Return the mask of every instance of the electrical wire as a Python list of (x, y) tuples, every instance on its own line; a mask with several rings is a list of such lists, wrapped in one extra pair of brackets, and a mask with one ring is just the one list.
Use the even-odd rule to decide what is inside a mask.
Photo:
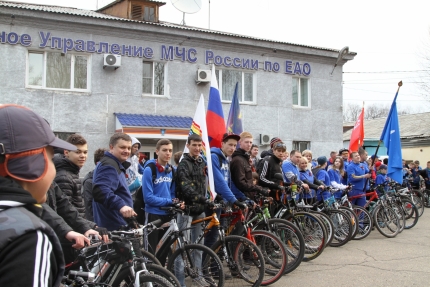
[(381, 73), (406, 73), (415, 72), (413, 73), (418, 72), (430, 72), (430, 70), (414, 70), (410, 71), (383, 71), (367, 72), (341, 72), (343, 73), (347, 73), (364, 74)]

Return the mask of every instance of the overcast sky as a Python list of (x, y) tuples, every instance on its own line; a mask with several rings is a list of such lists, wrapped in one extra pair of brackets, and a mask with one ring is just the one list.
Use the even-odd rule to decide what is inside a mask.
[[(354, 60), (347, 63), (344, 67), (343, 87), (344, 105), (351, 103), (379, 104), (389, 106), (393, 100), (399, 80), (403, 80), (403, 86), (400, 90), (398, 98), (399, 109), (408, 109), (418, 112), (430, 112), (430, 96), (428, 101), (424, 100), (420, 85), (426, 81), (430, 84), (430, 72), (422, 72), (422, 70), (430, 70), (430, 62), (425, 66), (422, 56), (426, 48), (430, 59), (430, 15), (430, 0), (389, 1), (383, 0), (363, 0), (359, 1), (329, 0), (288, 1), (284, 0), (214, 0), (202, 0), (202, 9), (194, 14), (186, 14), (186, 25), (208, 28), (210, 15), (210, 29), (293, 43), (336, 49), (349, 45), (349, 50), (358, 53)], [(94, 10), (113, 1), (106, 0), (18, 0), (22, 2), (58, 5)], [(174, 8), (170, 0), (165, 0), (166, 4), (160, 8), (160, 20), (179, 24), (182, 20), (182, 13)], [(397, 71), (409, 71), (401, 73)]]

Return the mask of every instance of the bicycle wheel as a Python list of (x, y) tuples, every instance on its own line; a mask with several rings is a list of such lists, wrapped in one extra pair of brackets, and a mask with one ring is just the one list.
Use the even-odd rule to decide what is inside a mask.
[(358, 225), (358, 220), (357, 216), (354, 211), (346, 207), (342, 206), (338, 208), (338, 209), (346, 213), (350, 217), (353, 230), (353, 232), (351, 238), (352, 239), (356, 236), (359, 230)]
[(223, 241), (219, 239), (212, 247), (221, 260), (225, 269), (230, 271), (232, 278), (228, 281), (229, 285), (237, 287), (242, 286), (248, 286), (256, 287), (260, 286), (264, 278), (265, 270), (264, 256), (256, 244), (244, 237), (234, 235), (230, 235), (225, 237)]
[(409, 229), (415, 226), (418, 221), (419, 217), (418, 215), (418, 211), (417, 207), (413, 204), (413, 202), (408, 199), (402, 199), (401, 202), (402, 206), (401, 208), (405, 215), (405, 224), (404, 229)]
[[(424, 211), (424, 206), (423, 202), (419, 196), (413, 193), (412, 196), (411, 200), (417, 208), (419, 212), (418, 214), (420, 218)], [(417, 190), (416, 192), (418, 192)]]
[(333, 223), (334, 227), (334, 238), (330, 245), (330, 246), (334, 247), (338, 247), (342, 246), (348, 242), (351, 238), (353, 230), (350, 218), (346, 213), (340, 210), (328, 210), (328, 214)]
[(311, 213), (317, 216), (321, 221), (323, 223), (327, 233), (327, 238), (325, 246), (328, 246), (333, 241), (334, 235), (334, 227), (333, 223), (328, 215), (322, 212), (315, 211), (311, 211)]
[(265, 275), (261, 285), (266, 286), (271, 284), (277, 281), (284, 275), (288, 260), (286, 248), (280, 239), (276, 235), (264, 230), (254, 230), (250, 233), (254, 239), (256, 244), (260, 249), (264, 257), (265, 261)]
[(374, 222), (376, 227), (381, 234), (389, 238), (392, 238), (396, 236), (399, 232), (399, 219), (396, 213), (389, 207), (384, 207), (380, 205), (378, 206), (377, 206), (373, 212), (374, 218)]
[(151, 253), (147, 251), (142, 248), (141, 247), (140, 251), (143, 257), (148, 259), (149, 260), (145, 263), (153, 263), (159, 265), (161, 265), (160, 261)]
[(287, 265), (283, 274), (287, 274), (294, 270), (299, 266), (303, 259), (305, 250), (305, 244), (303, 236), (300, 231), (298, 227), (292, 223), (284, 219), (276, 218), (272, 218), (268, 220), (268, 226), (266, 226), (265, 222), (261, 221), (256, 227), (257, 230), (263, 229), (268, 230), (277, 235), (279, 239), (281, 239), (288, 254), (288, 260)]
[(430, 190), (426, 189), (423, 192), (423, 203), (425, 207), (430, 208)]
[(364, 208), (360, 206), (353, 206), (352, 208), (357, 217), (358, 227), (358, 231), (356, 235), (353, 239), (356, 240), (360, 240), (366, 237), (370, 234), (371, 231), (373, 226), (372, 217), (370, 213)]
[[(220, 287), (224, 286), (224, 282), (225, 278), (221, 260), (218, 257), (212, 249), (200, 244), (187, 244), (181, 248), (179, 248), (168, 258), (167, 269), (171, 272), (175, 274), (181, 284), (183, 283), (187, 286), (195, 285), (200, 286), (209, 286)], [(185, 282), (181, 282), (181, 276), (183, 281)]]
[(400, 205), (396, 203), (390, 203), (389, 205), (393, 210), (395, 212), (399, 219), (399, 233), (400, 233), (404, 230), (405, 222), (406, 224), (405, 214), (402, 209)]
[[(144, 287), (148, 285), (145, 283), (152, 283), (152, 287), (177, 287), (171, 283), (168, 279), (159, 275), (146, 272), (142, 272), (139, 277), (140, 283), (140, 287)], [(132, 276), (128, 267), (124, 268), (119, 272), (111, 286), (114, 287), (133, 287), (134, 283), (133, 274)]]
[(310, 213), (304, 212), (298, 212), (294, 214), (292, 219), (293, 223), (298, 227), (304, 238), (305, 244), (305, 250), (304, 254), (303, 261), (309, 261), (314, 259), (318, 257), (323, 251), (325, 247), (325, 243), (327, 238), (327, 233), (325, 229), (324, 225), (319, 218), (314, 215)]

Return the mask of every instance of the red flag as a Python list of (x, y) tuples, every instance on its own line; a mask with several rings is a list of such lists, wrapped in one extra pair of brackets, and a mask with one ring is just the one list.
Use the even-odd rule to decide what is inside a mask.
[(364, 135), (364, 106), (355, 124), (351, 134), (349, 149), (350, 152), (355, 152), (363, 145)]

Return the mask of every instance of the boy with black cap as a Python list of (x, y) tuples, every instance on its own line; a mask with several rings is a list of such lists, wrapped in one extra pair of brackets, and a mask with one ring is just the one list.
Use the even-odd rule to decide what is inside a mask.
[(26, 107), (15, 105), (0, 105), (0, 286), (59, 286), (64, 272), (64, 259), (59, 241), (53, 230), (40, 217), (43, 210), (40, 204), (44, 203), (46, 199), (46, 194), (55, 176), (56, 172), (52, 159), (54, 153), (52, 147), (74, 150), (74, 146), (55, 137), (47, 122), (41, 117)]

